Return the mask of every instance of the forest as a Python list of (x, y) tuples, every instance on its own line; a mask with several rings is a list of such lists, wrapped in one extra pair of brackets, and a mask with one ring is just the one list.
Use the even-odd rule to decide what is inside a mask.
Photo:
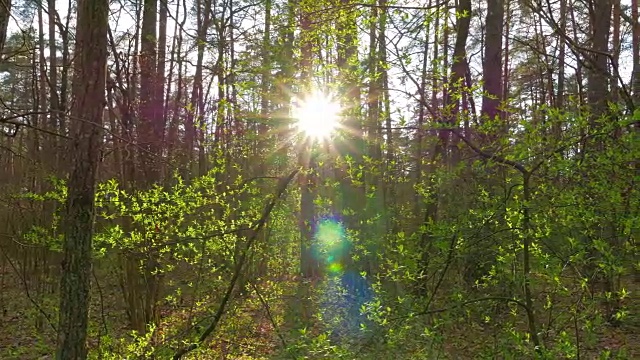
[(255, 359), (639, 359), (640, 351), (640, 19), (637, 0), (0, 0), (0, 359)]

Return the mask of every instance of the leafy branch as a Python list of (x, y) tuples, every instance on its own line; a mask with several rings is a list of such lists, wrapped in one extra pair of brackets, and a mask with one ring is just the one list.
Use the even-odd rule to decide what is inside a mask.
[(224, 313), (234, 291), (246, 260), (248, 253), (259, 234), (266, 224), (270, 215), (278, 200), (283, 194), (292, 180), (299, 171), (299, 169), (295, 169), (288, 176), (281, 178), (274, 197), (269, 202), (264, 209), (262, 215), (252, 226), (247, 237), (247, 241), (245, 246), (235, 267), (234, 272), (226, 291), (211, 323), (200, 336), (197, 341), (179, 350), (174, 354), (173, 359), (176, 360), (181, 359), (183, 355), (194, 350), (204, 343), (215, 330)]

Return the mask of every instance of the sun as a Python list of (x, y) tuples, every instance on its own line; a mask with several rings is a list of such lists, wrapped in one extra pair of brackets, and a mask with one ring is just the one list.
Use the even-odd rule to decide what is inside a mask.
[(313, 92), (298, 102), (297, 106), (293, 108), (293, 116), (296, 121), (296, 126), (300, 132), (304, 133), (308, 137), (313, 138), (317, 140), (329, 138), (339, 124), (339, 117), (341, 109), (339, 104), (327, 94), (320, 92)]

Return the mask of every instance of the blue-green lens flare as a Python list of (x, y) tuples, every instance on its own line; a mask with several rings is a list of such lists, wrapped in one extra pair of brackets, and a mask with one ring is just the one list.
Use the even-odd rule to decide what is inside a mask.
[(326, 218), (318, 222), (316, 229), (315, 236), (316, 246), (318, 259), (326, 266), (326, 270), (331, 274), (336, 274), (341, 273), (344, 269), (344, 259), (347, 254), (348, 243), (345, 230), (342, 223), (332, 218)]

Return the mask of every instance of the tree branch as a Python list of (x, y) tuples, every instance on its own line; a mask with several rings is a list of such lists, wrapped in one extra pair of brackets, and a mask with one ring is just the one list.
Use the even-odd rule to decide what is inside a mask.
[(179, 350), (174, 354), (173, 359), (177, 360), (181, 359), (183, 355), (198, 348), (214, 332), (226, 309), (239, 278), (248, 253), (256, 239), (259, 233), (265, 226), (270, 214), (275, 206), (277, 201), (285, 191), (292, 180), (299, 171), (297, 168), (286, 177), (281, 178), (280, 182), (275, 195), (267, 205), (264, 210), (261, 218), (256, 221), (251, 228), (245, 247), (235, 267), (234, 273), (231, 279), (227, 289), (217, 310), (211, 323), (198, 339), (197, 342), (193, 343), (186, 347)]

